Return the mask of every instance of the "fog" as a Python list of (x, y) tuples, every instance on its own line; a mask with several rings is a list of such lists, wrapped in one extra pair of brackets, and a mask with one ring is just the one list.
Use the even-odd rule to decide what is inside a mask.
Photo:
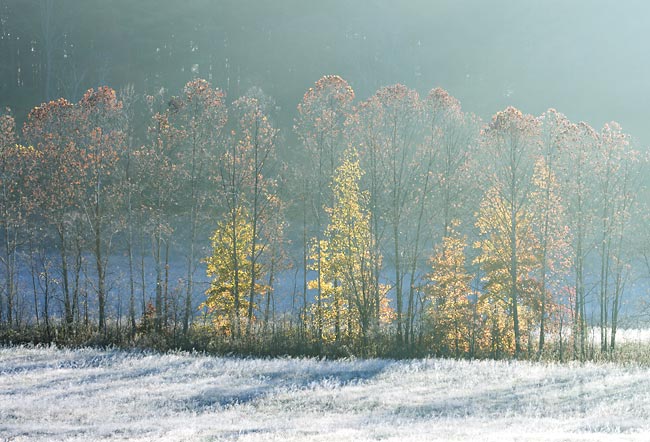
[(645, 42), (650, 41), (650, 29), (645, 21), (648, 10), (647, 2), (561, 1), (419, 1), (317, 2), (293, 0), (271, 1), (197, 0), (180, 5), (174, 1), (139, 1), (1, 0), (0, 5), (0, 106), (10, 106), (20, 117), (44, 100), (62, 96), (75, 101), (88, 88), (107, 83), (116, 89), (132, 82), (140, 92), (154, 93), (161, 86), (175, 91), (195, 76), (208, 78), (234, 99), (256, 85), (275, 98), (281, 109), (277, 117), (289, 127), (295, 114), (295, 107), (305, 90), (324, 74), (337, 74), (346, 79), (362, 99), (372, 94), (378, 87), (399, 82), (423, 93), (439, 85), (460, 100), (464, 108), (486, 119), (509, 104), (536, 115), (553, 106), (574, 121), (586, 121), (595, 127), (614, 119), (643, 144), (650, 142), (650, 132), (643, 111), (650, 94), (650, 69)]

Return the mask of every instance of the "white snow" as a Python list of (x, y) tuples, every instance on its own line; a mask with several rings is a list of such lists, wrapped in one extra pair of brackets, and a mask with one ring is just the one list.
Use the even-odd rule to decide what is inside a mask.
[(645, 441), (650, 440), (650, 369), (633, 365), (432, 360), (407, 361), (373, 360), (320, 361), (315, 359), (239, 359), (186, 354), (161, 355), (115, 351), (15, 347), (0, 349), (0, 441), (84, 441), (109, 440), (158, 441), (269, 441), (421, 440), (522, 441)]

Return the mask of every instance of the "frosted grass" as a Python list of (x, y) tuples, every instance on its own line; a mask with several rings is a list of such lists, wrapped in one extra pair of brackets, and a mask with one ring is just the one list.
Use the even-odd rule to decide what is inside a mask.
[(386, 440), (577, 441), (650, 440), (650, 370), (632, 365), (596, 364), (555, 364), (520, 362), (428, 360), (404, 361), (376, 360), (321, 361), (313, 359), (243, 359), (184, 354), (161, 355), (89, 349), (21, 348), (0, 348), (0, 440), (23, 441), (78, 441), (111, 440), (153, 441), (252, 441), (289, 440), (293, 441)]

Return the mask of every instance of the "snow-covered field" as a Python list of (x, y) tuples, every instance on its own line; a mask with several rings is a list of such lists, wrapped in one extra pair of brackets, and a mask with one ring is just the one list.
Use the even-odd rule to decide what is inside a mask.
[(469, 440), (473, 441), (534, 440), (575, 441), (650, 440), (650, 369), (608, 364), (551, 364), (516, 362), (428, 360), (404, 361), (371, 360), (321, 361), (310, 359), (241, 359), (182, 354), (160, 355), (86, 349), (68, 350), (45, 348), (0, 348), (0, 441), (111, 440), (159, 441), (232, 440), (252, 441), (269, 440), (322, 441), (361, 440)]

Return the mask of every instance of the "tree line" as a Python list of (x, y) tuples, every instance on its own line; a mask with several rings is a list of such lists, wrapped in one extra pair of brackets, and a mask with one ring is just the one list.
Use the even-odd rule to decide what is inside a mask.
[[(0, 327), (5, 341), (25, 336), (38, 340), (129, 342), (250, 351), (306, 354), (407, 355), (432, 354), (459, 357), (535, 357), (547, 354), (580, 359), (613, 352), (625, 293), (644, 266), (641, 171), (646, 161), (617, 123), (608, 123), (598, 132), (585, 123), (574, 123), (553, 108), (536, 117), (509, 106), (486, 123), (461, 108), (459, 101), (438, 87), (424, 96), (400, 84), (381, 88), (361, 102), (345, 79), (332, 75), (320, 78), (299, 103), (291, 134), (274, 125), (274, 101), (257, 88), (234, 100), (202, 78), (191, 81), (175, 96), (162, 89), (154, 95), (137, 95), (132, 87), (117, 91), (105, 86), (89, 90), (78, 103), (61, 98), (33, 108), (19, 132), (9, 110), (0, 117), (0, 195), (3, 285), (0, 294)], [(600, 328), (598, 350), (590, 340), (591, 326)], [(196, 283), (197, 271), (206, 273), (208, 287)], [(125, 271), (111, 271), (119, 259)]]

